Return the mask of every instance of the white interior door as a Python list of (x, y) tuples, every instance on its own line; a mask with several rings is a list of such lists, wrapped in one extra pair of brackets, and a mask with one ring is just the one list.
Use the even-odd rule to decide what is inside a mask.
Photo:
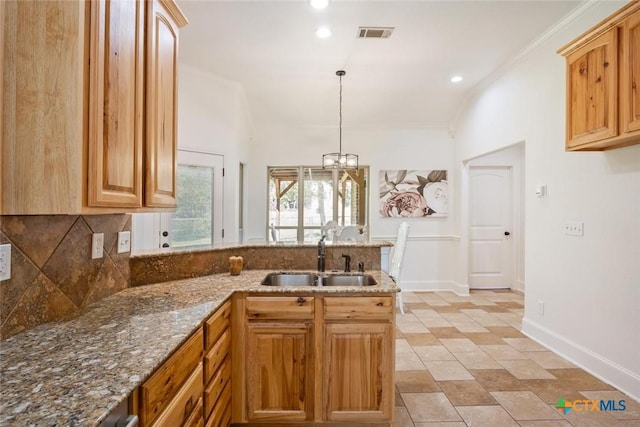
[(469, 222), (470, 226), (469, 235), (469, 286), (476, 289), (487, 288), (510, 288), (512, 284), (512, 254), (513, 250), (511, 234), (512, 230), (512, 172), (510, 167), (475, 167), (471, 166), (469, 172)]
[(224, 156), (188, 150), (178, 150), (177, 197), (177, 208), (174, 213), (160, 214), (159, 247), (181, 247), (213, 244), (222, 242), (224, 238), (223, 223), (223, 170)]

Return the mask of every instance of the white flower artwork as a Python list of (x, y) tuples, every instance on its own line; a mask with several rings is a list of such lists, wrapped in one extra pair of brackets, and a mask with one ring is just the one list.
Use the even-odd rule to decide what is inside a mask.
[(418, 218), (425, 217), (443, 217), (448, 215), (448, 191), (447, 170), (380, 170), (380, 216), (404, 218), (414, 217)]

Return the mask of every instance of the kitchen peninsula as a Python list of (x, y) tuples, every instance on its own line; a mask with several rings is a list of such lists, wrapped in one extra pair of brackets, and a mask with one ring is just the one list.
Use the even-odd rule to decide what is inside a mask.
[[(289, 250), (307, 258), (310, 249), (311, 264), (315, 265), (315, 245), (232, 245), (200, 251), (172, 251), (168, 254), (148, 254), (132, 258), (132, 284), (143, 282), (134, 271), (147, 261), (156, 273), (181, 265), (193, 264), (191, 274), (200, 276), (129, 288), (109, 297), (58, 322), (45, 324), (3, 341), (0, 348), (2, 389), (0, 393), (2, 408), (1, 425), (49, 424), (98, 426), (115, 407), (137, 395), (140, 387), (180, 348), (204, 329), (207, 336), (207, 323), (229, 300), (234, 310), (231, 317), (232, 344), (228, 360), (243, 364), (247, 353), (255, 352), (246, 343), (265, 344), (254, 332), (284, 325), (290, 329), (292, 319), (309, 331), (307, 346), (311, 351), (308, 358), (309, 386), (314, 391), (302, 405), (307, 410), (299, 418), (308, 423), (345, 419), (357, 420), (358, 414), (329, 411), (328, 391), (336, 385), (326, 375), (335, 367), (326, 363), (330, 359), (314, 352), (340, 357), (347, 331), (352, 335), (357, 331), (379, 345), (385, 345), (383, 359), (389, 368), (381, 379), (391, 383), (382, 387), (393, 391), (393, 334), (395, 294), (399, 289), (374, 261), (367, 271), (379, 283), (374, 286), (350, 287), (316, 287), (264, 286), (259, 283), (269, 272), (287, 270), (282, 263), (298, 263), (297, 257), (289, 258)], [(230, 403), (233, 413), (233, 422), (260, 422), (260, 412), (251, 396), (253, 376), (237, 377), (234, 365)], [(271, 262), (274, 268), (245, 269), (238, 277), (222, 271), (198, 275), (198, 269), (206, 256), (216, 258), (216, 268), (222, 268), (230, 252), (243, 254), (247, 268)], [(328, 269), (334, 269), (342, 251), (348, 251), (359, 261), (359, 251), (372, 250), (376, 252), (389, 243), (327, 245)], [(285, 320), (270, 319), (268, 314), (256, 316), (265, 301), (283, 304), (284, 310), (277, 310), (286, 315), (288, 308), (305, 313), (301, 322), (296, 321), (297, 314)], [(362, 411), (362, 420), (389, 424), (392, 414), (393, 396), (380, 402), (386, 407), (379, 411)], [(201, 420), (207, 420), (209, 405), (194, 407)], [(203, 347), (203, 358), (198, 366), (206, 365), (208, 355)], [(346, 298), (353, 298), (353, 306), (344, 306)], [(134, 413), (141, 407), (134, 402)], [(325, 360), (322, 366), (314, 362)]]

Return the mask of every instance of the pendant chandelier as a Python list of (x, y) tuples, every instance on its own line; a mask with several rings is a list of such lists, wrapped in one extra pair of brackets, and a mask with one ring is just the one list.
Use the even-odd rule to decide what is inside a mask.
[(358, 169), (358, 154), (342, 153), (342, 77), (347, 73), (343, 70), (339, 70), (335, 72), (339, 79), (340, 83), (339, 100), (339, 152), (323, 154), (322, 163), (323, 169)]

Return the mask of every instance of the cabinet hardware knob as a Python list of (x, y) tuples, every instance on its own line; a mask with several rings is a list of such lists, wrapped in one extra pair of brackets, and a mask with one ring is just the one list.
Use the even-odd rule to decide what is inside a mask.
[(504, 234), (505, 236), (509, 236), (511, 233), (509, 231), (505, 231)]
[(163, 237), (167, 237), (169, 235), (168, 231), (163, 231), (162, 234)]
[(301, 297), (299, 297), (296, 302), (298, 303), (296, 304), (302, 304), (306, 301), (305, 298)]

